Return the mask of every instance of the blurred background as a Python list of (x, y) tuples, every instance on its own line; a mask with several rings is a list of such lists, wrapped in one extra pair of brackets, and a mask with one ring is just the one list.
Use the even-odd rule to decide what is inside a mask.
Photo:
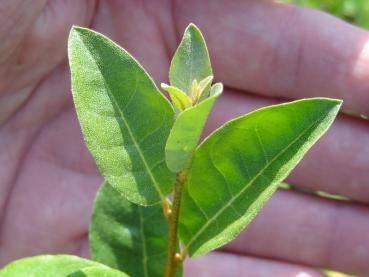
[[(341, 18), (346, 21), (366, 29), (369, 29), (369, 0), (280, 0), (277, 2), (294, 4), (305, 7), (319, 9)], [(324, 272), (326, 276), (333, 277), (354, 277), (356, 276), (342, 274), (334, 271), (326, 270), (322, 272)], [(322, 192), (314, 192), (323, 194), (321, 196), (330, 198), (339, 196), (330, 195), (326, 193)], [(282, 185), (290, 186), (291, 185), (283, 184)]]
[(369, 29), (369, 0), (279, 0), (279, 2), (296, 4), (302, 6), (320, 9), (330, 13), (339, 17), (351, 23), (367, 29)]

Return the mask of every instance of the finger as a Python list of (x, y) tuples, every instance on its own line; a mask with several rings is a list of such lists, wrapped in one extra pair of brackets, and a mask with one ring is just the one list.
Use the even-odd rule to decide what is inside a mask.
[(139, 61), (158, 84), (168, 79), (168, 70), (170, 61), (167, 49), (176, 47), (176, 36), (171, 26), (173, 26), (172, 22), (171, 5), (164, 1), (146, 1), (142, 3), (135, 1), (99, 1), (99, 8), (96, 13), (95, 19), (92, 27), (118, 43), (133, 55)]
[(0, 37), (1, 41), (0, 50), (1, 56), (0, 61), (2, 65), (12, 53), (15, 49), (13, 48), (18, 44), (29, 27), (29, 26), (35, 19), (42, 10), (47, 0), (39, 0), (30, 2), (26, 1), (16, 0), (2, 0), (0, 3), (0, 23)]
[(186, 24), (190, 21), (194, 21), (203, 31), (207, 41), (215, 70), (215, 76), (229, 86), (258, 93), (269, 96), (296, 98), (318, 96), (325, 96), (344, 99), (344, 106), (348, 108), (364, 114), (369, 114), (369, 33), (333, 17), (318, 11), (265, 1), (247, 1), (241, 0), (229, 2), (219, 1), (183, 1), (178, 4), (176, 11), (180, 33)]
[(1, 227), (0, 240), (0, 266), (10, 261), (21, 257), (49, 253), (78, 253), (82, 247), (88, 228), (93, 201), (96, 191), (102, 180), (91, 157), (84, 144), (74, 112), (70, 109), (60, 114), (47, 124), (30, 143), (29, 149), (23, 157), (22, 162), (18, 168), (18, 176), (11, 185), (12, 189), (9, 194)]
[[(347, 116), (339, 116), (328, 131), (311, 149), (287, 179), (288, 182), (314, 189), (344, 195), (361, 202), (369, 203), (369, 125), (362, 120), (354, 119)], [(207, 133), (228, 120), (247, 113), (255, 109), (281, 102), (276, 99), (273, 100), (257, 96), (235, 91), (227, 90), (220, 98), (214, 108), (209, 120), (206, 131)]]
[[(22, 166), (24, 157), (32, 146), (35, 137), (44, 125), (50, 126), (49, 122), (66, 107), (71, 97), (70, 90), (70, 86), (68, 82), (69, 74), (66, 69), (67, 65), (64, 64), (57, 68), (42, 82), (31, 93), (32, 97), (29, 98), (24, 106), (13, 114), (11, 118), (0, 127), (0, 148), (2, 151), (0, 157), (0, 229), (2, 224), (2, 220), (6, 204), (12, 189), (14, 181), (17, 179), (17, 175), (21, 173), (20, 167)], [(71, 141), (69, 147), (73, 147), (77, 144)], [(64, 155), (70, 154), (70, 151), (63, 151)], [(65, 145), (62, 141), (59, 145)], [(49, 96), (52, 91), (52, 97)], [(74, 119), (76, 125), (77, 121)]]
[(238, 277), (246, 276), (259, 277), (267, 277), (271, 276), (276, 277), (323, 277), (323, 274), (309, 268), (302, 266), (279, 262), (258, 258), (237, 255), (221, 252), (213, 252), (203, 257), (195, 259), (190, 259), (186, 260), (185, 265), (184, 276), (191, 276), (204, 277), (208, 276), (217, 277), (231, 276)]
[(267, 204), (261, 213), (237, 239), (225, 247), (231, 251), (297, 263), (315, 267), (328, 268), (349, 273), (367, 276), (369, 272), (369, 239), (368, 235), (369, 229), (369, 208), (365, 206), (336, 202), (289, 191), (278, 191)]
[(95, 1), (62, 1), (58, 0), (50, 1), (41, 0), (33, 1), (10, 1), (0, 1), (0, 92), (0, 125), (6, 122), (17, 110), (23, 106), (32, 95), (33, 91), (41, 79), (60, 63), (66, 57), (67, 51), (67, 39), (70, 28), (73, 23), (82, 25), (90, 23)]
[[(87, 1), (80, 1), (66, 0), (68, 1), (52, 0), (47, 2), (31, 24), (28, 24), (26, 32), (17, 45), (18, 50), (12, 58), (12, 63), (8, 65), (9, 78), (10, 84), (7, 90), (12, 92), (27, 85), (37, 82), (61, 62), (67, 55), (67, 40), (72, 24), (81, 25), (89, 25), (94, 12), (95, 0)], [(17, 78), (17, 82), (14, 82), (14, 78)]]

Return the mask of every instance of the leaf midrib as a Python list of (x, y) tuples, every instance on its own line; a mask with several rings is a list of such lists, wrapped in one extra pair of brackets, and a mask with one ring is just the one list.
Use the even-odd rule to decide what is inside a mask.
[[(99, 63), (97, 63), (89, 48), (84, 42), (83, 38), (82, 37), (78, 35), (79, 38), (88, 51), (86, 52), (88, 53), (99, 70), (108, 93), (113, 101), (115, 106), (117, 107), (122, 120), (127, 129), (129, 135), (133, 143), (136, 147), (139, 155), (153, 183), (156, 190), (161, 198), (165, 198), (161, 191), (159, 186), (155, 178), (151, 172), (150, 169), (142, 152), (140, 146), (136, 140), (128, 123), (125, 117), (116, 100), (114, 95), (111, 90), (109, 85), (106, 81), (101, 69)], [(137, 79), (136, 77), (136, 81), (137, 83)]]
[[(258, 174), (248, 182), (242, 190), (233, 196), (231, 198), (219, 211), (206, 222), (203, 226), (193, 237), (187, 244), (187, 248), (190, 248), (191, 244), (208, 228), (210, 224), (212, 224), (217, 217), (221, 214), (228, 208), (233, 205), (233, 203), (238, 197), (242, 195), (245, 191), (258, 177), (262, 175), (265, 170), (280, 156), (286, 151), (296, 142), (312, 127), (326, 115), (324, 113), (323, 116), (318, 119), (311, 124), (310, 124), (308, 128), (299, 135), (281, 151), (260, 170)], [(192, 197), (191, 198), (196, 202)]]

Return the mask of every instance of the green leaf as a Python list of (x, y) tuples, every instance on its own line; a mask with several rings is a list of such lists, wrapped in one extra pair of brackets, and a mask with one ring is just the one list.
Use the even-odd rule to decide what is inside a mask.
[(83, 259), (79, 257), (67, 255), (44, 255), (42, 256), (38, 256), (26, 258), (21, 259), (13, 262), (4, 267), (0, 272), (0, 277), (19, 277), (42, 276), (64, 277), (81, 269), (93, 266), (106, 269), (107, 267), (98, 263), (89, 260)]
[(210, 92), (210, 96), (216, 95), (217, 94), (222, 93), (223, 89), (223, 84), (219, 82), (211, 86)]
[(109, 268), (98, 267), (94, 266), (95, 267), (89, 267), (81, 269), (67, 276), (70, 277), (129, 277), (128, 275), (122, 272)]
[(193, 81), (189, 91), (189, 98), (190, 98), (193, 105), (195, 105), (202, 100), (208, 97), (208, 92), (210, 88), (212, 80), (213, 80), (213, 76), (209, 76), (199, 82), (195, 79)]
[(259, 110), (231, 121), (227, 123), (207, 138), (195, 152), (192, 165), (189, 171), (187, 181), (184, 186), (180, 217), (179, 234), (186, 247), (190, 256), (199, 256), (225, 244), (235, 238), (245, 226), (249, 224), (277, 188), (279, 183), (286, 177), (307, 151), (323, 134), (332, 123), (341, 105), (341, 101), (332, 99), (316, 98), (296, 101), (291, 103), (273, 106)]
[(166, 168), (164, 152), (165, 144), (174, 120), (174, 112), (170, 104), (159, 91), (150, 77), (136, 60), (128, 53), (106, 37), (91, 30), (78, 27), (74, 27), (71, 31), (69, 39), (69, 57), (72, 76), (72, 84), (73, 96), (78, 116), (86, 143), (96, 161), (101, 173), (110, 184), (129, 200), (135, 203), (143, 205), (150, 205), (158, 202), (173, 190), (175, 176)]
[(186, 110), (179, 114), (178, 118), (177, 118), (171, 131), (165, 148), (166, 160), (168, 168), (173, 172), (177, 172), (189, 166), (193, 153), (197, 145), (210, 111), (213, 105), (220, 94), (215, 94), (197, 105)]
[(183, 38), (178, 47), (171, 62), (169, 74), (170, 83), (172, 86), (180, 88), (184, 92), (188, 93), (192, 84), (195, 79), (199, 81), (211, 75), (213, 75), (212, 72), (209, 56), (205, 41), (199, 29), (194, 24), (190, 24), (185, 30)]
[(190, 99), (185, 92), (175, 87), (166, 85), (167, 84), (162, 83), (161, 86), (164, 90), (168, 92), (170, 97), (172, 101), (174, 106), (180, 111), (182, 111), (190, 107), (191, 107), (192, 104)]
[(211, 84), (213, 80), (213, 76), (208, 76), (208, 77), (204, 79), (199, 82), (199, 86), (200, 94), (199, 99), (198, 101), (200, 102), (209, 97), (209, 91), (211, 87)]
[(161, 205), (146, 207), (139, 206), (132, 203), (121, 198), (109, 184), (105, 183), (100, 189), (97, 194), (89, 233), (91, 253), (93, 259), (110, 267), (121, 270), (133, 277), (152, 276), (163, 276), (166, 255), (167, 241), (167, 223), (164, 217)]
[(208, 86), (210, 89), (210, 87), (213, 80), (213, 76), (209, 76), (205, 78), (199, 82), (199, 86), (201, 93), (202, 95)]

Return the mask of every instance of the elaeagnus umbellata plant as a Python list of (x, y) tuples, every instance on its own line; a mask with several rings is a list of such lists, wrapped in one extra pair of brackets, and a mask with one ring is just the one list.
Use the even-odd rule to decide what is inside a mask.
[(275, 191), (280, 183), (297, 164), (308, 150), (324, 133), (332, 123), (341, 106), (341, 100), (322, 98), (305, 99), (264, 108), (231, 120), (212, 133), (199, 145), (199, 140), (208, 116), (214, 104), (222, 93), (223, 87), (221, 83), (213, 83), (213, 72), (203, 36), (195, 25), (189, 24), (170, 64), (169, 84), (162, 84), (161, 88), (168, 93), (170, 101), (161, 93), (153, 80), (140, 64), (125, 50), (103, 35), (85, 28), (73, 27), (70, 34), (68, 47), (71, 72), (73, 97), (78, 117), (86, 144), (105, 180), (96, 197), (89, 233), (92, 261), (68, 255), (40, 256), (19, 260), (8, 265), (0, 272), (1, 276), (70, 276), (129, 276), (134, 277), (181, 276), (183, 271), (183, 261), (187, 256), (194, 258), (205, 254), (233, 240), (252, 220)]

